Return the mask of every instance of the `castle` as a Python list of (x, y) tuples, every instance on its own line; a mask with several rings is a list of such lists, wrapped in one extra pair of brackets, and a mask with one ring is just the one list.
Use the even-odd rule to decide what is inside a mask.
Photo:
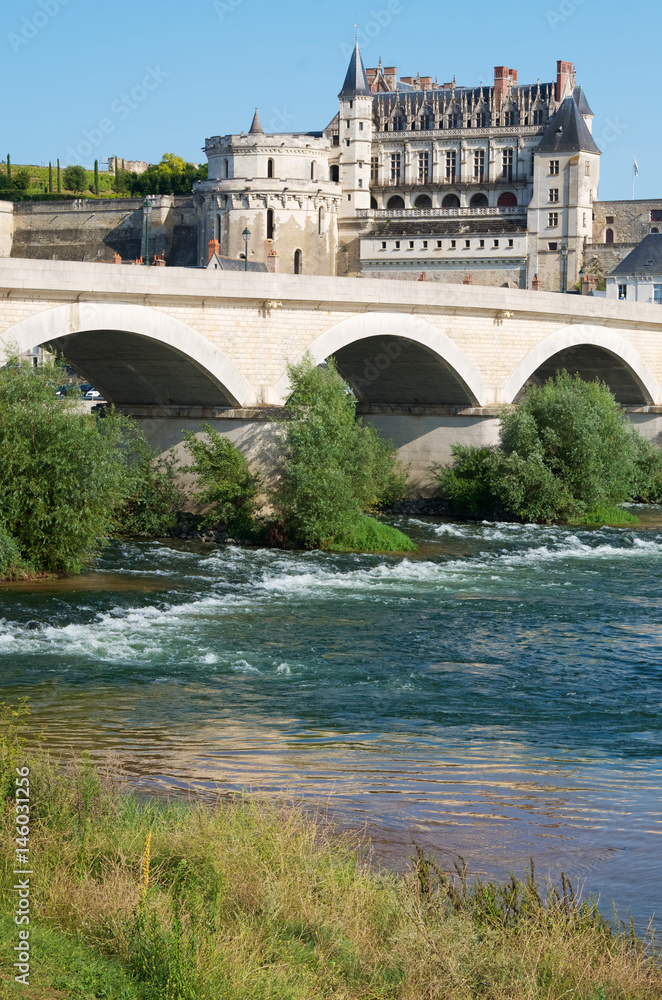
[(210, 179), (197, 183), (193, 196), (200, 216), (199, 255), (202, 264), (211, 240), (218, 243), (222, 255), (236, 257), (244, 253), (244, 230), (250, 230), (250, 258), (286, 272), (337, 275), (457, 281), (522, 288), (537, 286), (564, 290), (576, 284), (593, 231), (593, 205), (597, 201), (601, 153), (592, 136), (593, 114), (570, 62), (559, 61), (555, 81), (521, 86), (516, 69), (496, 66), (493, 86), (461, 87), (454, 82), (439, 84), (430, 77), (399, 78), (395, 67), (365, 69), (357, 41), (340, 95), (340, 111), (322, 132), (264, 134), (257, 111), (248, 134), (217, 136), (206, 141)]
[(0, 255), (26, 258), (112, 261), (154, 258), (169, 266), (206, 267), (210, 261), (241, 261), (248, 247), (249, 266), (277, 272), (454, 282), (556, 291), (575, 290), (584, 272), (583, 290), (596, 286), (647, 234), (657, 232), (662, 219), (662, 200), (598, 202), (600, 151), (592, 135), (593, 113), (571, 63), (559, 60), (554, 81), (522, 85), (514, 68), (496, 66), (493, 86), (464, 87), (423, 77), (399, 77), (395, 67), (365, 68), (357, 42), (340, 95), (339, 113), (322, 131), (265, 134), (257, 110), (248, 133), (212, 137), (204, 143), (210, 172), (189, 195), (10, 203), (0, 201)]

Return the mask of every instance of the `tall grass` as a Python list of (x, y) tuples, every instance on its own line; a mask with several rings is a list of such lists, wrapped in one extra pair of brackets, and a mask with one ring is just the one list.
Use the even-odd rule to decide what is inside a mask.
[[(609, 926), (592, 903), (579, 901), (565, 876), (559, 889), (542, 892), (531, 869), (525, 882), (471, 883), (462, 864), (449, 874), (418, 850), (407, 876), (370, 870), (349, 839), (335, 836), (324, 823), (294, 808), (254, 799), (190, 805), (138, 801), (114, 772), (84, 758), (63, 770), (43, 752), (30, 754), (36, 933), (79, 950), (80, 962), (94, 968), (96, 992), (69, 994), (174, 1000), (313, 1000), (330, 996), (347, 1000), (562, 1000), (651, 1000), (662, 996), (662, 971), (629, 929)], [(12, 805), (5, 780), (2, 822), (2, 910), (11, 912)], [(16, 739), (0, 744), (4, 769), (16, 759)]]

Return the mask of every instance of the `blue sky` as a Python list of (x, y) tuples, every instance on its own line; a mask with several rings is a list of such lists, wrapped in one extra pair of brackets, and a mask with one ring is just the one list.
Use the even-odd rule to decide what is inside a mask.
[(104, 4), (83, 0), (15, 0), (2, 4), (0, 78), (4, 99), (0, 115), (0, 157), (10, 153), (14, 162), (41, 163), (56, 160), (88, 163), (114, 155), (157, 162), (166, 150), (196, 163), (205, 158), (201, 150), (205, 137), (248, 129), (255, 105), (259, 106), (266, 131), (320, 129), (334, 116), (358, 16), (366, 65), (396, 65), (401, 75), (425, 74), (466, 85), (493, 81), (493, 66), (505, 64), (518, 70), (520, 83), (555, 80), (557, 58), (573, 61), (595, 114), (594, 133), (604, 147), (600, 196), (604, 199), (631, 198), (633, 150), (640, 166), (636, 197), (662, 197), (658, 166), (662, 136), (657, 105), (661, 8), (658, 0), (633, 0), (625, 7), (615, 0), (511, 0), (507, 5), (479, 0), (454, 4), (431, 0), (338, 0), (332, 5), (292, 0), (284, 5), (260, 0), (118, 0)]

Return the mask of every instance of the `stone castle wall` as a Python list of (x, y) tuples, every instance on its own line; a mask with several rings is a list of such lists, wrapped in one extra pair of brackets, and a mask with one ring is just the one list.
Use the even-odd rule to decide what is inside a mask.
[[(112, 262), (116, 253), (126, 260), (135, 260), (143, 254), (144, 199), (86, 199), (58, 202), (22, 202), (11, 205), (13, 221), (13, 238), (10, 254), (14, 258)], [(150, 256), (165, 254), (167, 263), (176, 266), (190, 266), (196, 264), (197, 248), (197, 215), (190, 197), (160, 196), (153, 199), (154, 206), (150, 214), (150, 229), (149, 246)]]
[(4, 201), (0, 201), (0, 257), (7, 257), (11, 255), (14, 229), (14, 222), (13, 203)]

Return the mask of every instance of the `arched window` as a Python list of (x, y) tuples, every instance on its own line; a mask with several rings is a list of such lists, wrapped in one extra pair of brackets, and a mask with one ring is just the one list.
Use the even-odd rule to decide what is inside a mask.
[(296, 249), (294, 256), (294, 274), (298, 275), (303, 273), (302, 252), (300, 249)]
[(275, 225), (274, 214), (274, 210), (270, 208), (267, 211), (267, 217), (266, 232), (268, 240), (274, 240)]
[(339, 165), (333, 164), (330, 168), (330, 180), (335, 183), (339, 183), (340, 179), (340, 172)]
[(274, 178), (274, 163), (273, 159), (269, 159), (267, 165), (267, 178)]
[(498, 204), (498, 207), (517, 207), (517, 199), (516, 195), (512, 192), (504, 192), (499, 196), (497, 204)]
[(659, 234), (659, 228), (658, 228), (655, 227), (650, 229), (651, 234)]
[(470, 203), (470, 207), (475, 208), (484, 208), (488, 207), (489, 202), (487, 196), (483, 193), (477, 193), (472, 196)]
[(316, 165), (314, 160), (311, 164), (310, 173), (310, 177), (311, 181), (315, 181), (316, 177)]
[(460, 200), (458, 196), (454, 194), (449, 194), (444, 197), (442, 204), (442, 208), (447, 209), (455, 209), (460, 207)]
[(229, 176), (229, 163), (227, 159), (223, 159), (221, 163), (221, 178), (226, 180)]
[(378, 204), (376, 198), (373, 196), (371, 196), (371, 204), (370, 206), (372, 210), (378, 210)]
[(222, 222), (221, 215), (216, 215), (214, 223), (214, 239), (220, 242), (221, 238), (222, 230)]
[(403, 198), (400, 196), (394, 196), (389, 199), (387, 206), (387, 210), (395, 211), (399, 211), (404, 210), (405, 207)]
[(432, 201), (430, 195), (419, 195), (416, 199), (414, 207), (417, 209), (432, 209)]
[(323, 234), (324, 224), (325, 219), (324, 216), (324, 210), (323, 206), (320, 206), (318, 214), (318, 233), (320, 236)]
[(614, 244), (614, 231), (610, 228), (606, 230), (605, 239), (606, 244)]

